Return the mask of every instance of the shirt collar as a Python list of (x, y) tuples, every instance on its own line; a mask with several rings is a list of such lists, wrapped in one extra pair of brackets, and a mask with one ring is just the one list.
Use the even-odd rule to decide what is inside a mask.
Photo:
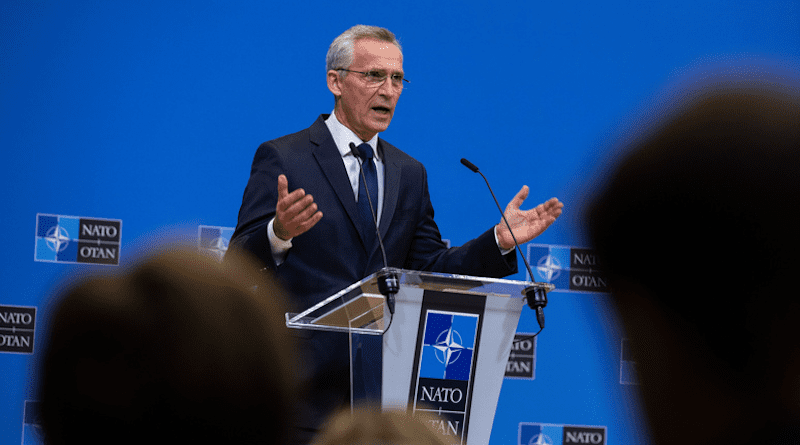
[[(324, 121), (329, 130), (342, 157), (352, 153), (349, 144), (352, 142), (357, 146), (364, 143), (354, 132), (342, 124), (336, 117), (335, 112), (331, 112), (330, 116)], [(381, 154), (377, 149), (378, 135), (376, 134), (373, 138), (366, 142), (373, 150), (376, 160), (381, 161)]]

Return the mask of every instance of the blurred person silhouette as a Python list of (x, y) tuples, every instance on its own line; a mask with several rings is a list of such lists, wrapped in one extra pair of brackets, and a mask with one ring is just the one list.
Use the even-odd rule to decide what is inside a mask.
[(340, 409), (328, 418), (311, 445), (444, 445), (448, 444), (437, 428), (437, 418), (418, 412), (413, 415), (408, 413), (404, 410), (390, 410), (382, 411), (381, 407), (368, 404), (354, 406), (351, 412), (350, 407)]
[(608, 276), (617, 310), (632, 345), (645, 410), (655, 444), (800, 444), (800, 333), (797, 328), (800, 306), (796, 285), (800, 250), (800, 102), (796, 79), (761, 76), (760, 80), (716, 79), (689, 93), (667, 115), (626, 148), (631, 148), (587, 211), (589, 235)]
[(94, 444), (287, 444), (289, 419), (293, 416), (294, 379), (290, 340), (283, 322), (284, 294), (268, 275), (261, 274), (249, 259), (231, 255), (225, 264), (185, 248), (175, 247), (148, 257), (126, 273), (82, 279), (56, 299), (45, 353), (41, 362), (39, 386), (41, 425), (47, 445)]

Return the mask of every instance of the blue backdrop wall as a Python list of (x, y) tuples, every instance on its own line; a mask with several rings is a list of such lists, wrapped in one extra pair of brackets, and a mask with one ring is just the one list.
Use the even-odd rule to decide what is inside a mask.
[[(412, 82), (401, 98), (391, 127), (381, 136), (426, 164), (438, 223), (445, 238), (458, 246), (497, 222), (499, 215), (482, 181), (458, 163), (461, 156), (470, 159), (489, 177), (502, 204), (508, 201), (524, 183), (531, 187), (530, 205), (556, 195), (566, 203), (564, 216), (527, 250), (533, 263), (549, 256), (535, 252), (570, 252), (569, 246), (587, 246), (581, 220), (582, 207), (616, 153), (615, 146), (671, 87), (716, 71), (767, 64), (795, 71), (800, 64), (800, 7), (796, 1), (678, 0), (670, 2), (586, 1), (542, 2), (400, 2), (140, 1), (135, 2), (4, 0), (0, 6), (0, 144), (3, 154), (0, 228), (6, 248), (0, 273), (0, 314), (36, 307), (29, 324), (0, 319), (4, 348), (0, 355), (0, 443), (35, 443), (33, 410), (24, 418), (26, 403), (35, 401), (35, 365), (48, 318), (47, 296), (67, 278), (128, 264), (141, 252), (167, 241), (197, 242), (199, 226), (233, 227), (254, 152), (260, 142), (307, 127), (319, 114), (332, 111), (333, 100), (325, 85), (324, 56), (331, 39), (357, 22), (388, 27), (398, 35), (404, 48), (404, 70)], [(625, 355), (625, 338), (616, 325), (607, 294), (570, 290), (567, 286), (551, 293), (547, 327), (531, 352), (534, 375), (505, 380), (491, 443), (527, 443), (540, 430), (555, 436), (566, 425), (601, 426), (608, 444), (644, 443), (646, 434), (636, 412), (635, 383), (625, 369), (635, 360)], [(119, 266), (104, 266), (42, 261), (45, 234), (37, 232), (43, 214), (120, 221)], [(12, 336), (27, 331), (34, 340), (29, 349), (14, 350)], [(535, 320), (525, 313), (519, 331), (534, 332)]]

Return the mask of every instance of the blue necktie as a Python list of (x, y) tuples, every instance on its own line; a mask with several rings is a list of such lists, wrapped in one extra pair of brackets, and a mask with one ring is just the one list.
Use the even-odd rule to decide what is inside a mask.
[[(358, 207), (362, 222), (362, 231), (368, 252), (375, 242), (376, 223), (373, 217), (378, 215), (371, 210), (370, 203), (370, 199), (375, 212), (377, 212), (378, 200), (378, 194), (377, 173), (375, 165), (373, 162), (373, 151), (369, 144), (363, 143), (357, 147), (358, 151), (358, 155), (362, 160), (363, 176), (359, 175)], [(364, 178), (366, 178), (366, 188), (364, 182)], [(369, 199), (367, 196), (367, 191), (369, 194)]]

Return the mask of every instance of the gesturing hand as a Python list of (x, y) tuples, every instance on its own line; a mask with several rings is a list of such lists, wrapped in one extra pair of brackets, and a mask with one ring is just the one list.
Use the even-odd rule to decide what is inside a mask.
[(297, 189), (289, 193), (288, 188), (288, 181), (285, 175), (281, 174), (278, 178), (278, 201), (276, 207), (276, 214), (273, 227), (275, 233), (281, 240), (287, 240), (304, 233), (313, 227), (323, 216), (322, 212), (318, 211), (316, 203), (314, 203), (312, 195), (306, 195), (304, 189)]
[[(529, 194), (528, 186), (523, 186), (517, 194), (506, 207), (504, 214), (519, 244), (527, 243), (545, 231), (562, 213), (563, 204), (557, 198), (553, 198), (527, 211), (521, 211), (520, 207)], [(514, 247), (514, 241), (504, 221), (501, 220), (497, 227), (497, 235), (499, 244), (502, 249), (510, 249)]]

